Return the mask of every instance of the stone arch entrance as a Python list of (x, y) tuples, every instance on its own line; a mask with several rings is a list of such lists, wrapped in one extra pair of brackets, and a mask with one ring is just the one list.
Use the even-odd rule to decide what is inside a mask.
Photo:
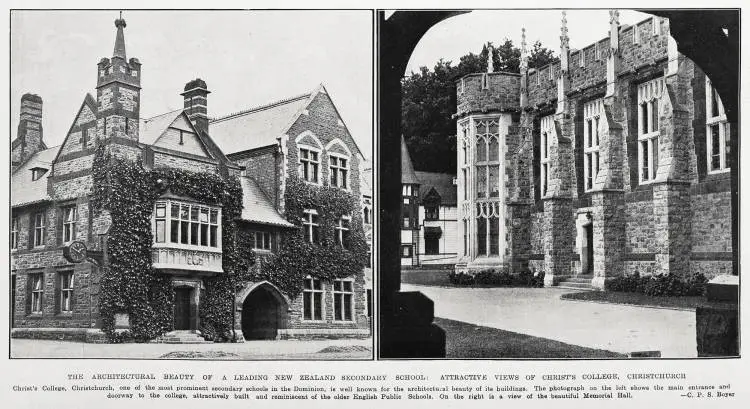
[(288, 304), (285, 298), (276, 287), (267, 282), (263, 282), (252, 287), (246, 291), (244, 299), (241, 309), (241, 329), (245, 340), (271, 340), (279, 338), (279, 330), (287, 328), (287, 320)]

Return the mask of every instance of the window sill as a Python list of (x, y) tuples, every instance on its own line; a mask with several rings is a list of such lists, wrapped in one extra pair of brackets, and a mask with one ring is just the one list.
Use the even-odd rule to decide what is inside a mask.
[(26, 315), (26, 318), (33, 319), (40, 319), (44, 318), (44, 314), (41, 312), (33, 312), (31, 313)]
[(71, 311), (66, 311), (62, 312), (57, 312), (59, 313), (55, 314), (55, 318), (60, 318), (69, 319), (73, 318), (73, 312)]
[(318, 320), (304, 319), (303, 317), (302, 322), (307, 323), (327, 323), (331, 321), (323, 320)]
[(188, 245), (173, 243), (152, 243), (152, 249), (157, 250), (174, 250), (195, 251), (199, 251), (209, 253), (222, 254), (223, 252), (221, 247), (207, 247)]
[(707, 175), (710, 176), (722, 175), (730, 172), (731, 170), (731, 168), (727, 167), (727, 168), (719, 170), (715, 170), (711, 171), (712, 170), (707, 171)]

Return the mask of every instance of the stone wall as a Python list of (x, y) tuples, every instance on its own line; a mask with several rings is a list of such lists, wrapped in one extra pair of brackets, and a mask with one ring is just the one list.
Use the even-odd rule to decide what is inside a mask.
[(520, 88), (520, 74), (497, 72), (495, 73), (470, 74), (463, 77), (457, 83), (457, 113), (461, 115), (471, 113), (485, 113), (493, 111), (517, 110), (520, 106), (519, 96)]
[(625, 254), (637, 253), (635, 254), (651, 253), (655, 252), (656, 242), (654, 227), (653, 201), (647, 201), (627, 202), (625, 206), (625, 222), (626, 226), (625, 233), (625, 246), (624, 250)]
[(218, 169), (216, 164), (194, 159), (187, 158), (180, 156), (159, 152), (154, 152), (154, 168), (166, 167), (171, 168), (185, 170), (194, 172), (217, 173)]
[[(48, 267), (16, 270), (16, 285), (13, 323), (13, 327), (40, 328), (91, 328), (98, 325), (98, 300), (100, 275), (98, 269), (89, 263), (73, 265), (64, 260), (61, 256), (61, 252), (50, 252), (41, 253), (40, 260)], [(74, 276), (73, 296), (71, 305), (72, 311), (68, 312), (61, 311), (60, 304), (60, 272), (72, 272)], [(29, 279), (30, 274), (43, 274), (42, 312), (31, 312), (31, 291)]]
[[(277, 157), (277, 145), (272, 145), (268, 147), (258, 149), (249, 154), (237, 158), (233, 157), (231, 159), (238, 164), (245, 167), (245, 174), (256, 181), (266, 195), (274, 201), (274, 205), (278, 203), (279, 197), (278, 168), (281, 164)], [(274, 173), (272, 169), (278, 169)]]
[[(349, 174), (350, 189), (355, 196), (359, 196), (360, 192), (359, 185), (359, 154), (354, 140), (347, 130), (329, 96), (324, 93), (319, 93), (307, 107), (307, 114), (300, 115), (296, 122), (291, 126), (288, 132), (289, 139), (288, 143), (287, 172), (287, 177), (296, 176), (298, 172), (298, 149), (294, 139), (305, 132), (311, 132), (320, 142), (324, 147), (333, 140), (338, 139), (345, 144), (352, 155), (349, 160), (350, 176)], [(320, 179), (322, 183), (327, 185), (329, 181), (329, 170), (328, 151), (323, 151), (320, 160)]]

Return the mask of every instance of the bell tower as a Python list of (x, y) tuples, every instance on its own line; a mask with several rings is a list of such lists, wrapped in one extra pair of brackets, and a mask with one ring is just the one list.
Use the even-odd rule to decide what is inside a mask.
[(124, 36), (124, 30), (126, 23), (120, 11), (120, 18), (115, 20), (116, 36), (112, 59), (102, 58), (98, 64), (97, 79), (97, 137), (99, 141), (112, 146), (110, 150), (115, 156), (123, 156), (129, 159), (136, 159), (140, 152), (138, 147), (141, 70), (141, 65), (137, 58), (127, 60)]

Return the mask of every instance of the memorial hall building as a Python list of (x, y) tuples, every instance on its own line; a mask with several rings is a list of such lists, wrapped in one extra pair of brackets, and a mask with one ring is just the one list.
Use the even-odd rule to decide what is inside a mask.
[[(102, 58), (91, 72), (97, 76), (95, 93), (85, 95), (61, 146), (47, 147), (42, 126), (43, 98), (33, 94), (22, 95), (18, 133), (12, 143), (10, 253), (12, 337), (68, 339), (103, 341), (103, 272), (115, 257), (121, 257), (134, 249), (111, 248), (116, 219), (95, 204), (97, 149), (103, 148), (113, 158), (139, 163), (145, 171), (174, 169), (189, 175), (206, 176), (207, 180), (235, 181), (241, 189), (241, 214), (235, 219), (222, 222), (223, 205), (198, 195), (188, 196), (166, 188), (151, 209), (151, 271), (171, 284), (163, 294), (149, 294), (153, 300), (170, 300), (170, 326), (154, 340), (165, 342), (203, 342), (207, 280), (227, 274), (227, 237), (222, 230), (230, 228), (248, 238), (257, 260), (251, 268), (264, 269), (263, 257), (271, 257), (286, 245), (283, 237), (298, 237), (313, 249), (337, 246), (347, 253), (350, 237), (361, 232), (365, 223), (371, 231), (371, 192), (360, 192), (360, 168), (365, 159), (323, 85), (301, 95), (216, 118), (208, 117), (209, 90), (205, 80), (193, 79), (180, 91), (185, 108), (144, 119), (140, 113), (142, 64), (137, 58), (126, 58), (124, 19), (115, 20), (116, 36), (112, 58)], [(370, 317), (364, 269), (367, 260), (351, 262), (364, 268), (346, 277), (322, 278), (314, 274), (307, 275), (296, 294), (283, 290), (284, 277), (241, 282), (226, 310), (211, 313), (229, 316), (239, 340), (370, 336)], [(320, 209), (339, 205), (331, 202), (292, 211), (285, 201), (293, 181), (315, 191), (334, 191), (336, 197), (350, 199), (355, 210), (332, 221)], [(118, 331), (127, 331), (133, 323), (132, 315), (114, 314)]]
[(709, 278), (722, 274), (732, 274), (732, 227), (729, 141), (737, 136), (738, 124), (727, 122), (721, 98), (737, 98), (736, 94), (719, 96), (700, 67), (678, 52), (666, 18), (652, 17), (631, 26), (619, 24), (618, 12), (611, 11), (609, 35), (579, 50), (570, 49), (565, 17), (563, 12), (559, 61), (534, 69), (528, 67), (529, 54), (523, 37), (521, 51), (520, 73), (494, 72), (490, 61), (488, 72), (469, 74), (457, 80), (457, 133), (458, 271), (494, 268), (526, 268), (545, 273), (545, 285), (576, 284), (583, 287), (602, 289), (609, 278), (630, 274), (674, 274), (684, 277), (701, 272)]

